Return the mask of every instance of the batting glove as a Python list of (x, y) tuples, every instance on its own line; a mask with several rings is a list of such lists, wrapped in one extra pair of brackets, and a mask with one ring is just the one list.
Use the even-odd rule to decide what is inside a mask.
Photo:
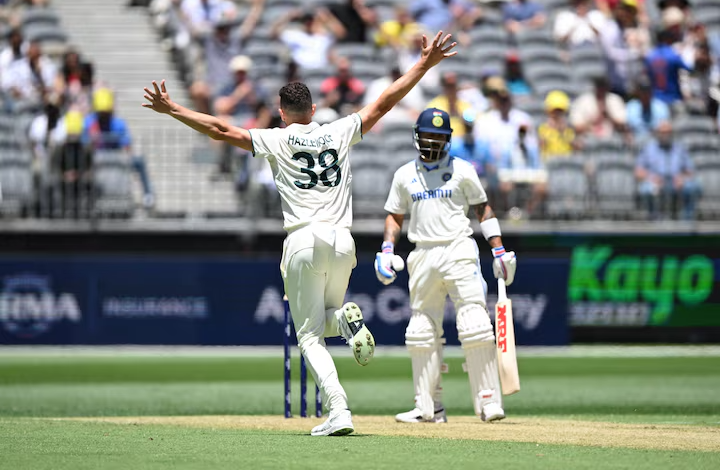
[(506, 252), (503, 246), (502, 246), (491, 249), (494, 257), (493, 264), (493, 271), (495, 278), (501, 278), (505, 280), (506, 285), (511, 285), (514, 280), (516, 269), (516, 257), (514, 252)]
[(404, 262), (401, 257), (393, 253), (394, 245), (389, 242), (384, 242), (382, 246), (382, 251), (377, 253), (374, 265), (378, 280), (385, 285), (388, 285), (395, 281), (397, 276), (396, 271), (404, 270)]

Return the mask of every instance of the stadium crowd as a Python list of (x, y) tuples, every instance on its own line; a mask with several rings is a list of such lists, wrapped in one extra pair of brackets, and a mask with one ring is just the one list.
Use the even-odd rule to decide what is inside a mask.
[(133, 154), (127, 123), (114, 113), (114, 95), (109, 85), (95, 80), (93, 63), (83, 58), (79, 50), (69, 46), (58, 15), (47, 0), (0, 1), (0, 25), (6, 39), (0, 54), (0, 184), (4, 198), (0, 207), (2, 215), (55, 218), (78, 218), (90, 216), (95, 209), (102, 209), (104, 215), (132, 216), (135, 207), (127, 197), (119, 203), (104, 204), (106, 197), (124, 191), (129, 197), (130, 189), (124, 170), (134, 168), (144, 190), (143, 204), (149, 209), (154, 205), (154, 197), (143, 158)]
[[(720, 195), (720, 168), (718, 126), (720, 91), (720, 5), (714, 0), (220, 0), (132, 0), (128, 5), (146, 7), (183, 77), (196, 109), (221, 116), (243, 127), (279, 127), (277, 89), (288, 81), (305, 81), (318, 104), (317, 121), (326, 122), (356, 110), (372, 100), (416, 60), (422, 35), (440, 29), (453, 33), (460, 43), (460, 54), (434, 70), (354, 150), (358, 207), (378, 189), (363, 187), (363, 167), (383, 168), (390, 174), (413, 153), (411, 129), (418, 114), (428, 106), (448, 111), (454, 131), (453, 154), (473, 162), (499, 212), (511, 217), (544, 218), (635, 217), (696, 219), (716, 217), (714, 198)], [(60, 194), (77, 190), (86, 172), (49, 155), (74, 144), (76, 154), (99, 148), (95, 134), (116, 133), (112, 146), (123, 148), (143, 182), (146, 206), (153, 206), (153, 192), (141, 158), (133, 158), (126, 125), (109, 123), (101, 116), (112, 112), (112, 95), (105, 84), (94, 83), (91, 67), (76, 50), (66, 51), (59, 66), (52, 66), (36, 43), (23, 37), (24, 8), (6, 7), (7, 45), (0, 56), (0, 74), (5, 112), (33, 114), (30, 130), (35, 166), (51, 161), (60, 167)], [(213, 143), (218, 163), (214, 179), (234, 181), (240, 200), (245, 202), (245, 216), (277, 216), (279, 208), (275, 195), (270, 168), (240, 150)], [(382, 204), (364, 215), (382, 215)], [(95, 159), (84, 157), (73, 161), (89, 162)]]
[[(568, 1), (374, 0), (323, 1), (259, 0), (237, 3), (226, 0), (157, 0), (151, 5), (180, 62), (186, 64), (187, 80), (196, 108), (226, 116), (242, 126), (277, 122), (275, 89), (285, 81), (301, 80), (308, 84), (319, 106), (318, 118), (327, 120), (352, 112), (376, 96), (414, 61), (422, 34), (439, 29), (454, 33), (462, 45), (460, 57), (423, 79), (417, 92), (410, 95), (384, 120), (379, 139), (368, 135), (366, 150), (391, 153), (411, 146), (410, 129), (418, 113), (427, 106), (443, 109), (452, 116), (454, 154), (472, 161), (501, 209), (516, 217), (584, 216), (596, 209), (618, 207), (603, 214), (634, 216), (639, 203), (651, 218), (676, 217), (693, 220), (701, 191), (694, 162), (712, 166), (717, 162), (717, 131), (720, 42), (720, 6), (701, 0), (572, 0)], [(238, 178), (240, 192), (255, 182), (272, 187), (266, 168), (249, 166), (247, 155), (233, 155), (231, 149), (220, 149), (218, 174)], [(390, 168), (398, 161), (386, 155)]]

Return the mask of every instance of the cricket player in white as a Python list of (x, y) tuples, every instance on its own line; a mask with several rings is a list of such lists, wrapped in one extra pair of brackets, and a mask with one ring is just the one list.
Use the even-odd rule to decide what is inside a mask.
[(475, 412), (485, 421), (504, 419), (498, 373), (494, 333), (486, 306), (487, 285), (482, 276), (479, 260), (479, 252), (467, 214), (470, 209), (477, 215), (483, 235), (492, 247), (494, 259), (493, 270), (496, 277), (502, 277), (508, 285), (513, 282), (516, 266), (515, 254), (503, 248), (499, 223), (487, 201), (487, 196), (472, 165), (465, 161), (448, 155), (452, 131), (448, 113), (431, 107), (421, 113), (414, 128), (414, 142), (420, 156), (396, 170), (385, 208), (390, 214), (386, 217), (382, 249), (376, 256), (375, 267), (378, 280), (387, 285), (396, 279), (396, 271), (404, 267), (403, 260), (394, 251), (406, 213), (410, 213), (408, 239), (417, 245), (407, 258), (411, 312), (405, 338), (412, 364), (416, 409), (395, 416), (398, 422), (447, 422), (442, 402), (440, 382), (443, 338), (443, 316), (446, 297), (450, 296), (457, 312), (456, 323), (460, 342), (464, 350)]
[(284, 129), (246, 129), (230, 125), (215, 117), (190, 110), (172, 102), (167, 93), (164, 80), (159, 85), (153, 81), (154, 90), (144, 89), (147, 101), (143, 106), (168, 115), (211, 138), (224, 141), (252, 152), (254, 156), (268, 159), (281, 197), (285, 229), (288, 234), (284, 243), (281, 270), (300, 349), (321, 392), (328, 412), (328, 419), (310, 431), (313, 436), (350, 434), (354, 430), (346, 394), (339, 381), (334, 363), (325, 345), (324, 337), (341, 336), (347, 341), (359, 365), (367, 365), (374, 353), (374, 339), (364, 324), (361, 311), (354, 302), (343, 304), (351, 272), (356, 265), (355, 246), (350, 230), (352, 222), (349, 147), (355, 144), (420, 81), (427, 71), (444, 59), (458, 53), (450, 51), (457, 43), (449, 43), (451, 35), (443, 36), (441, 30), (430, 43), (424, 36), (421, 58), (409, 71), (397, 80), (375, 101), (356, 113), (321, 126), (311, 121), (316, 108), (306, 85), (292, 82), (280, 90), (280, 116), (287, 125)]

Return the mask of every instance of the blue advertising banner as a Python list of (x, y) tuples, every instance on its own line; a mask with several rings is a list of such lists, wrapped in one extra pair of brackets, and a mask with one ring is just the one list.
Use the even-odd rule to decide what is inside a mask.
[[(7, 257), (0, 260), (0, 344), (89, 344), (248, 345), (277, 345), (282, 343), (283, 292), (278, 259), (249, 260), (239, 257), (184, 257), (40, 256), (34, 257)], [(569, 267), (567, 259), (524, 258), (515, 282), (508, 290), (513, 303), (517, 344), (559, 345), (568, 343), (567, 301), (566, 297)], [(393, 285), (383, 286), (376, 280), (371, 260), (361, 260), (351, 279), (348, 298), (359, 304), (379, 344), (403, 345), (405, 328), (410, 315), (406, 272), (402, 273)], [(452, 305), (448, 302), (445, 327), (448, 344), (458, 344)], [(496, 297), (496, 289), (490, 263), (481, 266), (489, 283), (488, 306), (492, 316)]]

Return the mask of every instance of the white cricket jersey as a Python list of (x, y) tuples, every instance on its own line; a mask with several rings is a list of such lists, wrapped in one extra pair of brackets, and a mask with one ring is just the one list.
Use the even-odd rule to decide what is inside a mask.
[(267, 158), (272, 169), (274, 180), (280, 194), (284, 219), (284, 229), (289, 232), (312, 223), (323, 223), (350, 229), (352, 222), (351, 176), (348, 149), (362, 139), (362, 123), (359, 114), (353, 114), (328, 124), (292, 124), (283, 129), (250, 129), (254, 156)]
[(447, 157), (433, 164), (422, 163), (418, 158), (402, 166), (395, 172), (390, 192), (384, 208), (390, 213), (399, 214), (411, 213), (408, 231), (408, 239), (413, 243), (431, 243), (448, 242), (474, 234), (467, 213), (470, 206), (486, 202), (487, 197), (473, 166), (465, 160), (452, 157)]

